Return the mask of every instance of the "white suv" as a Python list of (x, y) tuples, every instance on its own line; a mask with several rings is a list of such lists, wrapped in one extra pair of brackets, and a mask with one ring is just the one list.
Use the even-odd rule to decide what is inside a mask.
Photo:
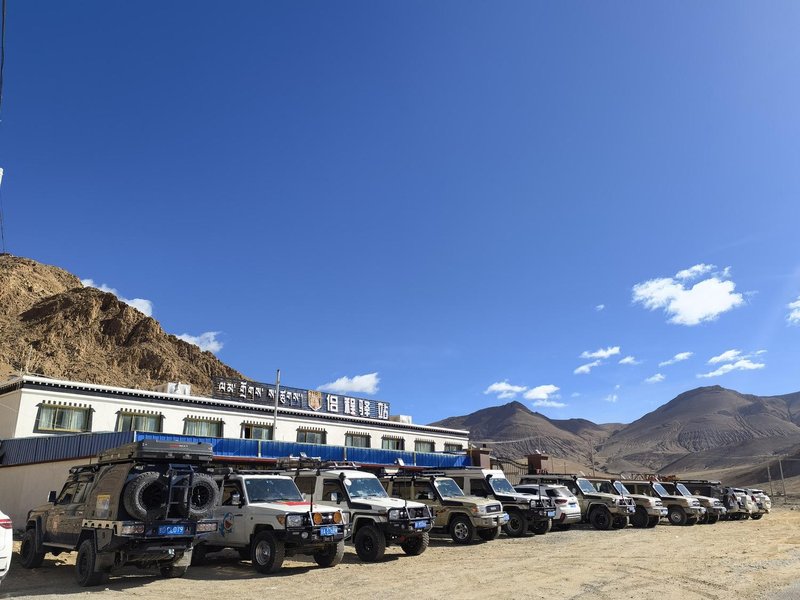
[(12, 521), (0, 510), (0, 582), (4, 579), (8, 572), (10, 567), (13, 544), (12, 531)]
[(522, 484), (515, 486), (516, 490), (523, 493), (549, 497), (554, 502), (556, 511), (555, 516), (552, 520), (554, 527), (558, 527), (565, 530), (572, 524), (581, 522), (581, 510), (577, 499), (569, 490), (566, 486), (553, 484)]

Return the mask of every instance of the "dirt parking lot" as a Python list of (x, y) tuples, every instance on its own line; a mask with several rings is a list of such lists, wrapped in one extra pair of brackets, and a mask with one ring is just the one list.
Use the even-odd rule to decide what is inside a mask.
[(74, 553), (66, 561), (48, 556), (44, 567), (28, 572), (15, 563), (0, 590), (0, 598), (60, 598), (89, 594), (93, 599), (152, 598), (186, 599), (313, 598), (526, 598), (614, 600), (632, 598), (728, 599), (733, 598), (784, 600), (800, 598), (800, 589), (789, 587), (800, 579), (800, 510), (778, 509), (760, 521), (721, 522), (711, 526), (676, 527), (664, 524), (650, 530), (598, 531), (582, 526), (541, 536), (512, 539), (502, 536), (497, 541), (457, 547), (447, 538), (437, 536), (422, 557), (406, 557), (398, 547), (389, 548), (385, 563), (361, 564), (349, 545), (342, 565), (324, 570), (307, 560), (287, 560), (283, 572), (276, 576), (259, 576), (233, 553), (220, 555), (207, 566), (193, 567), (184, 579), (167, 580), (132, 568), (100, 588), (80, 588), (73, 579)]

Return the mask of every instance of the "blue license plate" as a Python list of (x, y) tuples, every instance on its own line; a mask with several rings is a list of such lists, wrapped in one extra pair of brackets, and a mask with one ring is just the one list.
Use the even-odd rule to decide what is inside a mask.
[(414, 525), (416, 529), (423, 529), (427, 527), (427, 522), (425, 521), (415, 521)]
[(170, 536), (171, 535), (185, 535), (186, 531), (186, 525), (162, 525), (158, 527), (158, 534)]
[(320, 528), (320, 535), (323, 536), (333, 536), (337, 534), (338, 532), (338, 527), (332, 526), (325, 526)]
[(556, 511), (554, 510), (549, 510), (551, 511), (547, 511), (547, 516), (551, 518), (555, 517)]

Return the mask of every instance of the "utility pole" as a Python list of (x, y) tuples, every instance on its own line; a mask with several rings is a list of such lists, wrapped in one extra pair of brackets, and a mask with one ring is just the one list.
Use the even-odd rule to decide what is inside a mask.
[(785, 481), (782, 466), (782, 460), (783, 459), (779, 458), (779, 465), (780, 475), (782, 483), (783, 496), (784, 500), (784, 504), (787, 504), (786, 490), (785, 485)]
[(774, 499), (774, 493), (772, 480), (771, 475), (770, 466), (768, 462), (767, 464), (767, 472), (770, 489), (770, 497)]
[(278, 410), (278, 406), (280, 391), (280, 369), (277, 369), (276, 379), (275, 396), (274, 412), (273, 427), (273, 440), (277, 439), (277, 426)]

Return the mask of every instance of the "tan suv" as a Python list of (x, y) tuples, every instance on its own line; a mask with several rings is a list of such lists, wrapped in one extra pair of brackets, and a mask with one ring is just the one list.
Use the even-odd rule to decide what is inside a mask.
[(391, 497), (417, 501), (427, 505), (433, 515), (434, 520), (433, 527), (434, 531), (447, 532), (455, 543), (466, 544), (473, 542), (475, 533), (484, 541), (493, 540), (498, 536), (501, 528), (508, 520), (508, 515), (504, 513), (500, 502), (473, 496), (467, 496), (452, 478), (436, 475), (423, 475), (397, 474), (383, 477), (381, 482)]
[(667, 516), (668, 512), (667, 508), (663, 506), (661, 499), (639, 494), (633, 494), (619, 481), (595, 478), (589, 478), (589, 480), (600, 492), (619, 495), (619, 496), (633, 499), (636, 506), (634, 514), (630, 516), (630, 522), (633, 527), (638, 528), (651, 528), (656, 526), (661, 518)]
[(695, 525), (707, 512), (698, 499), (692, 497), (688, 498), (680, 495), (671, 495), (665, 487), (657, 481), (627, 480), (622, 482), (628, 490), (634, 493), (661, 499), (668, 510), (668, 521), (674, 525)]

